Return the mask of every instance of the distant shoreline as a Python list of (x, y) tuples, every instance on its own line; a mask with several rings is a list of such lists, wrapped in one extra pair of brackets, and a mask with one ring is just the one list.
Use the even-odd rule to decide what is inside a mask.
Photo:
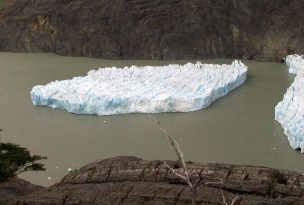
[(0, 51), (17, 52), (52, 52), (60, 55), (71, 56), (82, 56), (109, 59), (136, 59), (163, 60), (224, 58), (243, 59), (280, 62), (286, 55), (295, 53), (303, 54), (304, 36), (304, 21), (303, 2), (299, 0), (291, 1), (278, 0), (274, 1), (238, 1), (228, 0), (223, 3), (211, 0), (203, 1), (176, 0), (172, 1), (138, 1), (114, 0), (110, 3), (105, 0), (98, 1), (82, 0), (69, 1), (55, 0), (44, 1), (34, 0), (23, 0), (22, 2), (15, 0), (4, 0), (0, 6)]

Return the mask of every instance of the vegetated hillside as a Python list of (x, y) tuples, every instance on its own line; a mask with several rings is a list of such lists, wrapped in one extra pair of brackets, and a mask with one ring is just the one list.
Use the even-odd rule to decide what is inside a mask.
[(0, 51), (33, 52), (52, 52), (63, 55), (84, 56), (108, 58), (159, 59), (188, 59), (225, 57), (264, 60), (274, 60), (278, 61), (289, 53), (304, 53), (304, 0), (184, 0), (24, 0), (20, 1), (14, 0), (0, 0)]

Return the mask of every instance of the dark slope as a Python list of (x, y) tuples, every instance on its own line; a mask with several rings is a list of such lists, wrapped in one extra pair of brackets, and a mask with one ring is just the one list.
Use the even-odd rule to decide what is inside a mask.
[(226, 57), (263, 60), (273, 60), (278, 61), (288, 53), (304, 53), (304, 0), (298, 0), (150, 0), (18, 0), (0, 0), (0, 51), (33, 52), (52, 52), (63, 55), (84, 56), (108, 58), (164, 59), (186, 59)]
[(4, 182), (0, 183), (0, 205), (6, 205), (14, 200), (18, 197), (30, 194), (36, 191), (44, 189), (43, 188), (43, 187), (35, 185), (32, 184), (22, 179), (16, 178), (12, 178)]

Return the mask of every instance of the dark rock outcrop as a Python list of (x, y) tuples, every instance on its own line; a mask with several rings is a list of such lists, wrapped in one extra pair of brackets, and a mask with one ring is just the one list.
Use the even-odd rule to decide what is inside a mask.
[(0, 5), (0, 51), (35, 52), (52, 52), (64, 55), (84, 56), (108, 58), (159, 59), (181, 59), (214, 58), (223, 57), (279, 61), (289, 53), (304, 53), (304, 0), (298, 0), (201, 0), (21, 0), (1, 0)]
[[(20, 198), (14, 204), (23, 205), (27, 205), (31, 204), (40, 205), (59, 205), (68, 204), (72, 205), (121, 204), (191, 204), (191, 192), (185, 182), (168, 171), (162, 161), (147, 161), (132, 157), (118, 157), (90, 164), (78, 170), (73, 171), (68, 175), (59, 183), (51, 187)], [(204, 205), (208, 204), (217, 205), (223, 204), (223, 195), (228, 205), (238, 194), (238, 199), (234, 205), (297, 205), (304, 204), (304, 176), (295, 172), (285, 171), (262, 167), (211, 164), (205, 165), (193, 163), (188, 163), (191, 182), (198, 183), (196, 200), (198, 204)], [(179, 163), (170, 161), (168, 163), (180, 172)]]
[(12, 178), (2, 183), (0, 183), (0, 205), (5, 205), (14, 200), (18, 197), (30, 194), (35, 191), (42, 190), (43, 188), (44, 187), (34, 185), (22, 179), (16, 178)]

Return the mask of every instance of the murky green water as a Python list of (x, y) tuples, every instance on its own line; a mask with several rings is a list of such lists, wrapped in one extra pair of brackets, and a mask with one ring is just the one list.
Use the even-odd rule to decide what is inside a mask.
[[(109, 116), (75, 115), (62, 110), (57, 110), (45, 107), (36, 107), (32, 105), (29, 93), (33, 85), (45, 84), (51, 81), (71, 78), (75, 76), (85, 75), (87, 71), (95, 68), (113, 65), (117, 66), (134, 65), (160, 65), (172, 63), (167, 61), (150, 61), (108, 60), (68, 57), (62, 57), (50, 54), (24, 54), (0, 53), (0, 128), (5, 129), (0, 134), (1, 140), (5, 142), (13, 142), (29, 148), (32, 153), (48, 156), (48, 160), (44, 161), (47, 171), (26, 173), (20, 176), (36, 184), (49, 185), (59, 181), (67, 173), (69, 168), (75, 169), (96, 160), (121, 155), (132, 155), (148, 159), (177, 159), (167, 140), (157, 128), (151, 118), (145, 114), (133, 114)], [(284, 64), (244, 61), (249, 68), (248, 80), (244, 85), (214, 103), (209, 108), (195, 112), (183, 113), (153, 114), (171, 134), (177, 139), (181, 146), (187, 160), (202, 162), (218, 162), (238, 164), (260, 165), (293, 170), (304, 172), (304, 155), (291, 149), (287, 140), (280, 126), (274, 119), (274, 107), (282, 99), (283, 95), (294, 78), (288, 74), (287, 68)], [(221, 59), (204, 61), (210, 63), (229, 63), (233, 60), (225, 60)], [(176, 63), (184, 63), (182, 60)]]

